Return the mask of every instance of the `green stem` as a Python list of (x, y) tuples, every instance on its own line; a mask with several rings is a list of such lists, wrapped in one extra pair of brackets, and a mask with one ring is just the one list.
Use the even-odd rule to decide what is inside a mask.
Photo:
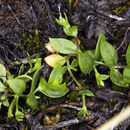
[(98, 74), (99, 74), (95, 66), (93, 66), (95, 74), (95, 75)]
[(82, 94), (82, 99), (83, 107), (86, 107), (86, 101), (85, 94)]
[(19, 96), (16, 95), (15, 97), (16, 101), (16, 111), (18, 111), (18, 104)]
[(74, 76), (71, 70), (71, 67), (69, 62), (69, 58), (67, 58), (67, 61), (68, 71), (70, 75), (75, 82), (78, 86), (78, 87), (82, 88), (81, 84), (80, 84)]
[(115, 66), (115, 68), (120, 69), (120, 68), (124, 68), (129, 67), (127, 65), (125, 66), (121, 65), (121, 66), (116, 65), (118, 66)]
[(94, 63), (107, 66), (105, 63), (98, 61), (94, 61)]

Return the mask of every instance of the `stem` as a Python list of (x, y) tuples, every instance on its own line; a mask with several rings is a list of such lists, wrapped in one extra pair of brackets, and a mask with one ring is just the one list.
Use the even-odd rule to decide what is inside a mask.
[(76, 37), (74, 37), (75, 40), (77, 45), (78, 51), (78, 52), (82, 52), (80, 48), (79, 41), (78, 43), (78, 38)]
[(94, 61), (94, 63), (107, 66), (105, 63), (98, 61)]
[(19, 96), (16, 95), (15, 97), (16, 101), (16, 111), (18, 111), (18, 104)]
[(99, 74), (95, 66), (93, 66), (95, 74), (95, 75), (98, 74)]
[(68, 71), (70, 75), (75, 82), (78, 86), (78, 87), (82, 88), (81, 84), (80, 84), (74, 76), (70, 68), (71, 68), (69, 61), (69, 58), (67, 58), (67, 61)]
[(125, 68), (129, 66), (125, 66), (121, 65), (122, 66), (117, 65), (116, 67), (115, 65), (115, 68), (120, 69), (121, 68)]
[(82, 99), (83, 107), (86, 107), (86, 101), (85, 94), (82, 94)]

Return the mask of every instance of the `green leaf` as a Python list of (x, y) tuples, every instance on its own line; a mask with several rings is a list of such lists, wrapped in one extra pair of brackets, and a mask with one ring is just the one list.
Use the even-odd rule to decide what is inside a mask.
[(77, 52), (77, 46), (71, 41), (66, 39), (60, 38), (49, 38), (49, 40), (53, 48), (58, 52), (64, 54), (77, 54), (78, 50)]
[[(39, 58), (38, 55), (35, 59), (31, 59), (29, 60), (30, 68), (28, 72), (28, 73), (32, 73), (37, 70), (41, 67), (41, 62), (42, 58)], [(34, 67), (32, 67), (32, 63), (35, 63)]]
[(89, 90), (80, 90), (79, 93), (81, 96), (83, 94), (87, 96), (94, 96), (93, 92)]
[(124, 87), (128, 87), (129, 85), (124, 79), (123, 75), (119, 72), (121, 71), (119, 71), (113, 67), (110, 69), (110, 78), (113, 83), (119, 86)]
[(24, 113), (20, 112), (22, 111), (16, 110), (15, 115), (16, 120), (19, 121), (23, 121), (24, 115)]
[(72, 69), (73, 68), (78, 67), (78, 60), (76, 59), (74, 59), (71, 64)]
[(104, 81), (102, 80), (105, 80), (109, 78), (109, 75), (102, 75), (98, 73), (96, 75), (96, 80), (98, 85), (104, 86)]
[(1, 63), (0, 65), (0, 78), (5, 78), (6, 76), (6, 69)]
[(87, 52), (94, 60), (94, 56), (95, 50), (87, 50)]
[(56, 23), (57, 23), (62, 26), (68, 28), (70, 27), (70, 24), (69, 24), (67, 16), (65, 12), (64, 13), (65, 18), (62, 17), (58, 19), (56, 19)]
[(100, 48), (101, 43), (102, 41), (106, 41), (106, 39), (105, 35), (101, 32), (99, 36), (98, 41), (96, 47), (95, 54), (94, 55), (94, 59), (98, 61), (101, 59)]
[(36, 108), (38, 105), (37, 100), (34, 93), (30, 93), (28, 96), (27, 101), (26, 101), (29, 106), (33, 108)]
[(7, 107), (9, 107), (9, 101), (7, 100), (5, 101), (3, 101), (3, 105)]
[(53, 70), (50, 75), (48, 82), (48, 84), (58, 85), (61, 84), (62, 80), (63, 80), (63, 76), (62, 67), (59, 63)]
[(129, 66), (130, 66), (130, 44), (129, 44), (127, 49), (126, 56), (126, 61)]
[(14, 74), (13, 76), (9, 71), (6, 71), (7, 75), (7, 79), (13, 79), (14, 78)]
[(109, 78), (109, 75), (105, 75), (99, 74), (99, 78), (102, 80), (105, 80)]
[(0, 80), (0, 92), (4, 92), (6, 88), (5, 84), (4, 86), (3, 84)]
[(68, 69), (68, 66), (63, 66), (62, 69), (62, 73), (65, 74)]
[(30, 92), (31, 94), (34, 90), (37, 83), (38, 78), (40, 69), (44, 66), (42, 66), (38, 69), (37, 70), (34, 74), (32, 80), (31, 86), (31, 90)]
[(53, 86), (55, 85), (49, 85), (44, 78), (41, 78), (40, 81), (38, 88), (40, 92), (41, 92), (47, 96), (53, 98), (58, 98), (64, 96), (69, 90), (66, 86), (66, 84), (59, 85)]
[(125, 68), (123, 72), (123, 76), (126, 82), (130, 83), (130, 66), (129, 68)]
[(77, 26), (73, 26), (68, 28), (64, 27), (63, 28), (63, 29), (66, 35), (70, 36), (77, 37), (78, 31), (78, 27)]
[(19, 75), (21, 75), (23, 73), (24, 69), (24, 65), (23, 63), (20, 67), (18, 74)]
[(7, 82), (9, 86), (14, 92), (15, 93), (18, 95), (22, 94), (25, 90), (26, 88), (26, 82), (25, 84), (24, 80), (20, 79), (12, 79), (5, 81)]
[(118, 61), (118, 57), (116, 53), (116, 55), (114, 58), (115, 49), (111, 44), (107, 42), (102, 40), (101, 43), (100, 47), (101, 55), (103, 59), (106, 64), (106, 65), (110, 67), (115, 66), (116, 62)]
[(13, 116), (13, 109), (16, 102), (16, 98), (14, 98), (9, 107), (8, 112), (8, 118), (14, 117)]
[(24, 74), (26, 75), (21, 75), (14, 78), (17, 79), (21, 79), (25, 81), (26, 82), (27, 82), (33, 79), (31, 78), (33, 77), (29, 77), (31, 76)]
[(92, 71), (94, 62), (92, 57), (89, 55), (87, 51), (86, 52), (80, 53), (78, 54), (78, 58), (79, 66), (82, 72), (82, 73), (87, 74)]

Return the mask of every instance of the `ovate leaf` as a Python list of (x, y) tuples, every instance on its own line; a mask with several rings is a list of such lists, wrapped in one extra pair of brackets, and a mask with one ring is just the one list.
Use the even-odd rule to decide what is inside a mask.
[(82, 73), (87, 74), (92, 71), (94, 62), (92, 57), (89, 55), (87, 51), (86, 52), (80, 53), (78, 54), (78, 58), (79, 66), (82, 72)]
[(106, 39), (105, 35), (101, 32), (99, 36), (98, 41), (96, 47), (95, 54), (94, 55), (94, 59), (98, 61), (101, 59), (100, 48), (101, 41), (106, 41)]
[(78, 67), (78, 60), (76, 59), (74, 59), (71, 64), (72, 69), (73, 68)]
[(127, 49), (126, 56), (126, 61), (129, 66), (130, 66), (130, 44), (129, 44)]
[(101, 80), (105, 80), (109, 78), (109, 75), (101, 75), (100, 73), (99, 77)]
[(57, 54), (54, 54), (50, 55), (46, 57), (44, 58), (46, 59), (44, 59), (47, 64), (54, 68), (55, 68), (58, 63), (62, 65), (66, 64), (65, 63), (65, 57), (62, 56)]
[(66, 86), (66, 84), (59, 85), (53, 86), (55, 85), (50, 85), (46, 82), (44, 78), (41, 78), (40, 81), (38, 88), (40, 92), (41, 92), (47, 96), (53, 98), (58, 98), (64, 96), (69, 90)]
[(78, 27), (77, 26), (73, 26), (68, 28), (65, 27), (63, 28), (66, 35), (70, 36), (77, 37), (78, 29)]
[(87, 96), (94, 96), (93, 92), (89, 90), (80, 90), (79, 93), (81, 96), (83, 94)]
[(113, 66), (110, 70), (110, 78), (113, 83), (119, 86), (124, 87), (128, 87), (129, 85), (124, 79), (123, 75), (119, 72), (121, 71), (119, 71), (115, 68)]
[(101, 55), (103, 59), (106, 64), (106, 65), (110, 67), (115, 66), (115, 65), (118, 60), (118, 56), (116, 55), (114, 58), (115, 49), (111, 44), (107, 42), (102, 40), (101, 43), (100, 47)]
[(6, 88), (5, 84), (4, 86), (3, 84), (0, 80), (0, 92), (4, 92)]
[(22, 94), (25, 90), (26, 88), (26, 82), (25, 84), (24, 80), (20, 79), (12, 79), (5, 81), (7, 82), (9, 86), (14, 92), (15, 93), (18, 95)]
[(130, 82), (130, 68), (125, 68), (123, 72), (123, 76), (126, 82), (127, 81), (129, 84)]
[(37, 100), (34, 93), (30, 93), (28, 96), (27, 101), (26, 101), (29, 106), (33, 108), (36, 108), (38, 105)]
[(60, 53), (65, 54), (77, 54), (77, 46), (71, 41), (66, 39), (60, 38), (49, 38), (50, 43), (55, 50)]
[(62, 67), (59, 63), (53, 70), (50, 75), (48, 82), (48, 84), (51, 84), (58, 85), (62, 82), (63, 78), (63, 76)]
[(7, 107), (9, 107), (9, 102), (10, 101), (6, 100), (4, 102), (3, 100), (3, 105)]

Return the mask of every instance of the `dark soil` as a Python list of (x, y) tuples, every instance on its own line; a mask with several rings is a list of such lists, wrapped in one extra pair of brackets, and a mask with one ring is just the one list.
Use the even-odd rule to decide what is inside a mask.
[[(130, 43), (130, 31), (127, 31), (130, 26), (130, 0), (79, 0), (75, 8), (73, 8), (74, 2), (73, 0), (71, 7), (67, 4), (66, 0), (0, 0), (0, 63), (4, 64), (14, 75), (18, 73), (19, 66), (12, 65), (10, 64), (16, 61), (21, 61), (27, 57), (27, 52), (34, 58), (38, 54), (40, 54), (42, 58), (46, 57), (48, 54), (47, 50), (44, 47), (44, 43), (48, 42), (48, 37), (57, 37), (70, 38), (65, 35), (61, 26), (55, 23), (55, 18), (59, 18), (59, 12), (58, 7), (59, 3), (61, 7), (61, 13), (66, 12), (71, 25), (75, 25), (78, 26), (79, 32), (78, 36), (82, 44), (85, 49), (94, 49), (96, 45), (98, 37), (100, 32), (103, 32), (107, 38), (107, 40), (117, 48), (122, 44), (121, 48), (118, 50), (120, 58), (120, 63), (125, 65), (125, 57), (124, 57), (127, 45)], [(89, 75), (84, 75), (82, 74), (76, 77), (81, 81), (83, 81), (88, 85), (95, 95), (96, 96), (87, 98), (87, 107), (90, 113), (92, 113), (90, 117), (84, 118), (77, 117), (77, 110), (70, 108), (66, 108), (65, 112), (61, 114), (61, 118), (60, 122), (56, 125), (46, 127), (49, 129), (62, 129), (77, 130), (91, 130), (95, 128), (101, 124), (106, 121), (116, 113), (118, 112), (128, 104), (130, 100), (130, 92), (128, 89), (122, 88), (115, 90), (112, 88), (112, 84), (110, 80), (107, 80), (105, 87), (100, 87), (96, 85), (96, 81), (93, 72)], [(79, 107), (83, 106), (82, 105), (80, 97), (78, 97), (78, 102), (74, 99), (70, 103), (68, 93), (64, 98), (60, 98), (56, 100), (53, 100), (48, 98), (43, 101), (43, 94), (41, 100), (39, 100), (39, 105), (44, 104), (46, 105), (46, 109), (43, 112), (40, 108), (31, 114), (27, 113), (25, 116), (24, 122), (17, 122), (12, 119), (9, 121), (6, 120), (7, 114), (7, 109), (3, 107), (0, 111), (0, 130), (14, 130), (20, 129), (20, 130), (28, 128), (34, 130), (46, 129), (43, 124), (45, 114), (51, 116), (55, 116), (58, 111), (57, 109), (62, 107), (63, 104), (67, 104)], [(40, 42), (40, 48), (33, 52), (31, 48), (29, 51), (23, 41), (22, 34), (24, 33), (27, 35), (31, 34), (33, 35), (37, 28), (39, 32)], [(130, 130), (130, 118), (121, 124), (123, 125), (118, 126), (117, 130)], [(42, 72), (41, 72), (44, 77), (48, 77), (52, 69), (44, 63), (44, 68)], [(98, 69), (102, 73), (108, 73), (108, 69), (102, 66)], [(116, 13), (113, 11), (120, 6), (125, 8)], [(109, 14), (119, 16), (116, 18), (111, 18)], [(66, 122), (66, 126), (64, 121), (68, 121), (73, 119), (74, 121)], [(73, 122), (77, 119), (80, 122)], [(119, 20), (118, 18), (122, 18), (125, 20)]]

